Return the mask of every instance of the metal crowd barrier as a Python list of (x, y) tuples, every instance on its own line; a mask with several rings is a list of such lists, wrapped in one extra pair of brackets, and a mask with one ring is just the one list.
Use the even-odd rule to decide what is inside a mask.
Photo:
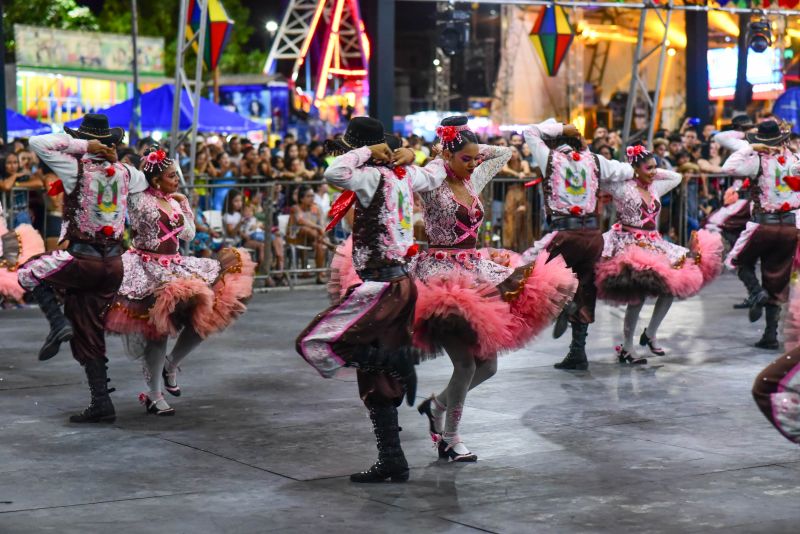
[[(503, 177), (497, 177), (486, 186), (481, 195), (485, 213), (484, 222), (479, 233), (479, 246), (510, 249), (520, 252), (528, 248), (548, 230), (546, 221), (541, 183), (533, 187), (525, 187), (524, 183), (535, 177), (531, 176), (524, 179)], [(201, 175), (197, 179), (204, 183), (184, 184), (183, 191), (188, 197), (192, 191), (198, 189), (214, 190), (223, 188), (250, 191), (250, 199), (257, 192), (263, 192), (262, 203), (266, 223), (264, 246), (264, 260), (261, 264), (256, 278), (263, 279), (277, 275), (287, 277), (291, 286), (297, 274), (308, 273), (314, 275), (328, 272), (329, 268), (299, 268), (296, 264), (292, 268), (272, 269), (273, 252), (272, 247), (273, 234), (270, 230), (275, 219), (275, 193), (278, 185), (286, 190), (287, 198), (291, 198), (292, 189), (304, 185), (315, 187), (326, 182), (322, 180), (304, 181), (270, 181), (265, 177), (258, 176), (235, 183), (215, 183), (218, 179)], [(675, 229), (680, 244), (686, 245), (690, 237), (688, 218), (689, 193), (686, 180), (666, 196), (669, 200), (669, 206), (664, 207), (666, 222), (662, 219), (662, 228)], [(44, 197), (44, 190), (20, 188), (14, 188), (10, 191), (0, 193), (10, 229), (19, 207), (12, 204), (13, 194), (18, 191), (41, 192)], [(701, 174), (708, 179), (719, 179), (719, 187), (713, 191), (720, 206), (724, 192), (736, 178), (728, 175)], [(601, 202), (601, 220), (603, 229), (607, 229), (616, 220), (612, 202), (605, 205)], [(45, 200), (42, 212), (34, 214), (37, 219), (41, 214), (42, 228), (46, 228), (48, 215)], [(302, 252), (313, 254), (313, 249)]]

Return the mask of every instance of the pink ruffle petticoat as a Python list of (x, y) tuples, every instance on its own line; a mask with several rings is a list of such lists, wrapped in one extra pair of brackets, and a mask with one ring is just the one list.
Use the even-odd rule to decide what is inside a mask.
[[(470, 345), (473, 356), (479, 359), (491, 359), (502, 353), (522, 347), (556, 318), (565, 304), (571, 299), (577, 288), (577, 279), (561, 257), (550, 258), (545, 252), (533, 263), (522, 266), (519, 255), (500, 249), (432, 249), (414, 258), (409, 267), (409, 273), (415, 280), (418, 294), (415, 311), (414, 344), (423, 351), (426, 358), (441, 355), (442, 343), (449, 338), (456, 338)], [(348, 288), (361, 282), (352, 266), (350, 240), (338, 248), (331, 265), (332, 273), (329, 289), (332, 299), (339, 300)]]
[(707, 284), (719, 275), (722, 269), (723, 245), (720, 235), (702, 229), (693, 234), (691, 250), (679, 246), (664, 240), (658, 232), (625, 227), (617, 223), (604, 235), (605, 245), (601, 261), (596, 265), (596, 283), (599, 298), (616, 303), (639, 303), (643, 298), (669, 295), (682, 299), (695, 295)]
[(224, 329), (246, 310), (245, 301), (251, 297), (255, 264), (244, 249), (227, 248), (222, 250), (216, 260), (174, 255), (161, 255), (132, 250), (122, 255), (125, 273), (123, 283), (106, 318), (106, 329), (110, 332), (120, 334), (141, 334), (150, 339), (176, 335), (184, 325), (190, 324), (202, 338)]

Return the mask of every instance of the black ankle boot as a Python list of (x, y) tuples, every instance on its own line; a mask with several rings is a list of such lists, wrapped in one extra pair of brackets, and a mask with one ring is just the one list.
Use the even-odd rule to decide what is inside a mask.
[(762, 338), (754, 345), (758, 348), (774, 350), (779, 348), (779, 343), (777, 337), (777, 332), (780, 313), (780, 306), (772, 304), (766, 304), (766, 326)]
[(388, 374), (398, 379), (403, 387), (407, 401), (410, 406), (414, 405), (417, 381), (415, 366), (418, 360), (418, 353), (412, 347), (400, 347), (392, 349), (384, 349), (372, 346), (363, 346), (356, 350), (347, 366), (357, 368), (367, 372)]
[(41, 284), (30, 292), (45, 315), (50, 325), (50, 330), (44, 344), (39, 352), (38, 359), (41, 361), (47, 360), (53, 357), (58, 353), (61, 343), (71, 340), (73, 336), (73, 331), (72, 326), (62, 312), (60, 305), (53, 289), (46, 285)]
[(84, 365), (91, 395), (91, 400), (89, 406), (81, 413), (71, 416), (69, 420), (73, 423), (95, 423), (104, 422), (111, 423), (115, 421), (115, 409), (108, 393), (114, 390), (108, 388), (107, 368), (106, 365), (107, 360), (103, 359), (101, 360), (91, 360)]
[(768, 294), (761, 285), (755, 273), (753, 266), (745, 265), (737, 267), (737, 275), (744, 284), (748, 292), (749, 311), (748, 316), (750, 322), (755, 322), (759, 320), (763, 312), (763, 309), (769, 298)]
[(393, 406), (369, 407), (369, 412), (373, 425), (377, 443), (378, 459), (368, 470), (350, 476), (351, 482), (364, 483), (372, 483), (383, 482), (389, 479), (393, 482), (406, 482), (409, 477), (409, 468), (400, 443), (397, 409)]
[(572, 340), (569, 352), (561, 362), (554, 364), (555, 369), (580, 370), (584, 370), (588, 369), (588, 362), (585, 350), (585, 346), (588, 329), (588, 324), (582, 323), (572, 322)]

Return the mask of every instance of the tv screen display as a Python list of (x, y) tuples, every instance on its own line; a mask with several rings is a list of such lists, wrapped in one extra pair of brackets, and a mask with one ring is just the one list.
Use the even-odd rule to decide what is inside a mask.
[[(748, 49), (747, 79), (753, 86), (754, 98), (767, 98), (784, 90), (781, 54), (780, 49), (770, 48), (762, 53), (757, 53), (752, 50)], [(738, 66), (738, 47), (708, 49), (709, 97), (713, 99), (731, 99), (735, 92), (737, 70)]]

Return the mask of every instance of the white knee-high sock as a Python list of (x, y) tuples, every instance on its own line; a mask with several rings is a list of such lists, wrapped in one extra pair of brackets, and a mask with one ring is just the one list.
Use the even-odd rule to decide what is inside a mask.
[(186, 326), (181, 332), (173, 348), (167, 361), (166, 369), (168, 373), (175, 373), (182, 360), (200, 344), (203, 340), (191, 326)]
[(655, 342), (659, 328), (666, 316), (674, 300), (673, 296), (662, 296), (657, 299), (654, 308), (653, 313), (647, 328), (647, 334), (649, 338)]
[(635, 355), (635, 347), (633, 342), (633, 338), (640, 313), (644, 304), (644, 299), (639, 304), (628, 304), (626, 309), (623, 327), (624, 342), (623, 343), (623, 349)]
[(162, 372), (166, 357), (166, 349), (167, 339), (164, 338), (156, 340), (148, 340), (147, 344), (144, 351), (143, 366), (143, 372), (146, 384), (148, 388), (148, 396), (154, 401), (163, 395), (163, 383)]

